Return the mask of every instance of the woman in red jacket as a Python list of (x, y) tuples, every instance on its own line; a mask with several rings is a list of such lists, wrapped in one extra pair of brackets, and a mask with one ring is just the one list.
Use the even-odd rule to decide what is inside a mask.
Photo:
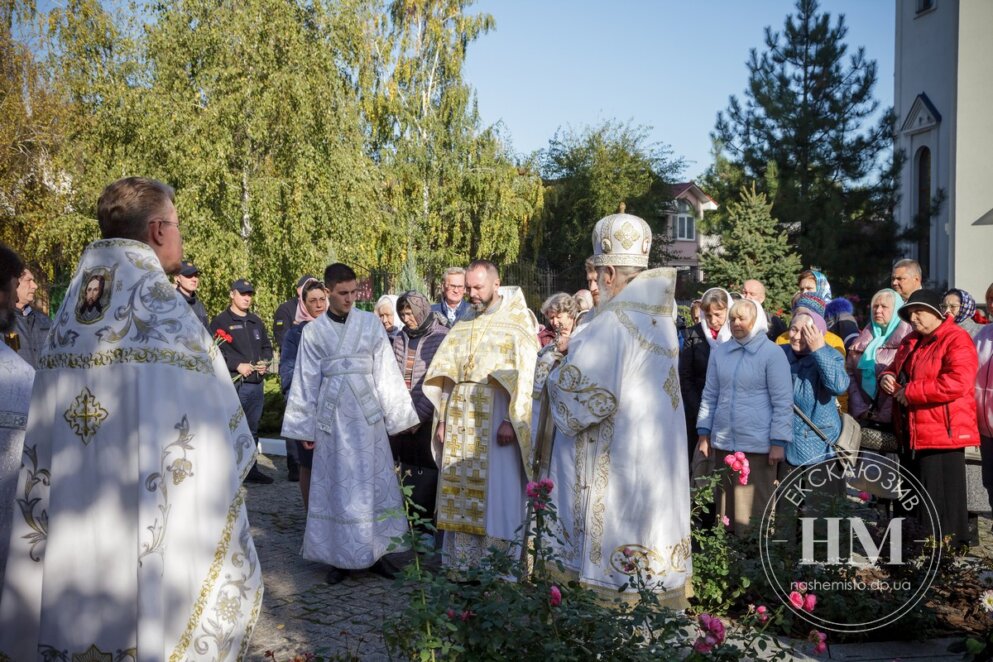
[(956, 547), (969, 544), (969, 536), (964, 448), (979, 445), (974, 389), (978, 360), (976, 350), (968, 333), (940, 311), (941, 299), (939, 293), (928, 290), (915, 291), (899, 311), (900, 317), (911, 325), (913, 331), (904, 339), (890, 368), (881, 375), (880, 388), (892, 395), (897, 405), (894, 421), (897, 435), (903, 445), (903, 463), (921, 481), (936, 507), (942, 536), (951, 536), (951, 544)]

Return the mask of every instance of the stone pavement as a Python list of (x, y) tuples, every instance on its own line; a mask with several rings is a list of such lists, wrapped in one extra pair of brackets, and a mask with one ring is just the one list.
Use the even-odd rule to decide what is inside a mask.
[[(249, 484), (247, 501), (252, 531), (263, 569), (265, 592), (262, 611), (250, 646), (249, 661), (263, 661), (267, 651), (274, 651), (277, 661), (288, 662), (297, 654), (310, 653), (335, 659), (390, 660), (381, 632), (384, 619), (402, 608), (406, 600), (391, 581), (364, 572), (356, 573), (338, 585), (330, 586), (325, 583), (326, 566), (305, 560), (299, 556), (305, 520), (298, 484), (287, 482), (284, 457), (260, 455), (259, 463), (265, 471), (276, 479), (272, 485)], [(927, 642), (895, 642), (832, 645), (825, 656), (814, 658), (798, 652), (792, 660), (857, 660), (861, 662), (900, 660), (957, 660), (962, 658), (946, 654), (950, 639)], [(993, 547), (988, 510), (979, 519), (981, 545), (988, 553)], [(970, 467), (969, 483), (978, 480), (978, 466)], [(975, 496), (977, 511), (984, 502), (977, 489)]]

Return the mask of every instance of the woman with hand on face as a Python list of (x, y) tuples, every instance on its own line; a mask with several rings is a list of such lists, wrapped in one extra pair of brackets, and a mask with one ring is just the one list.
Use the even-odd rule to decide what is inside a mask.
[(730, 327), (733, 340), (718, 346), (711, 352), (697, 423), (698, 452), (706, 457), (713, 453), (716, 467), (725, 467), (725, 457), (740, 450), (748, 461), (750, 472), (744, 485), (737, 473), (722, 481), (717, 490), (718, 515), (730, 518), (736, 535), (746, 535), (752, 523), (760, 518), (774, 491), (779, 463), (785, 459), (786, 448), (792, 440), (793, 390), (789, 363), (783, 351), (767, 338), (767, 318), (759, 305), (750, 299), (734, 302), (729, 311)]
[[(728, 314), (732, 302), (729, 292), (719, 288), (711, 288), (704, 293), (700, 301), (700, 321), (692, 326), (687, 332), (685, 341), (679, 356), (679, 380), (688, 431), (695, 430), (702, 395), (706, 381), (708, 364), (713, 349), (732, 338)], [(697, 440), (694, 435), (688, 433), (688, 458), (693, 466)]]
[(533, 388), (532, 427), (532, 447), (538, 453), (533, 460), (535, 468), (543, 472), (548, 470), (548, 457), (541, 457), (542, 453), (550, 452), (555, 429), (548, 403), (546, 383), (549, 374), (561, 361), (567, 353), (569, 340), (576, 326), (580, 313), (576, 298), (565, 293), (555, 293), (542, 304), (542, 312), (549, 321), (549, 327), (553, 332), (553, 339), (538, 351)]
[[(919, 289), (911, 295), (897, 314), (914, 329), (903, 341), (891, 366), (881, 374), (878, 386), (896, 402), (894, 421), (896, 434), (902, 445), (901, 462), (920, 480), (937, 510), (942, 536), (950, 536), (953, 547), (968, 545), (969, 533), (964, 448), (979, 445), (976, 404), (974, 391), (978, 364), (976, 349), (968, 333), (940, 310), (941, 298), (936, 291)], [(926, 514), (919, 510), (919, 517), (926, 522)]]

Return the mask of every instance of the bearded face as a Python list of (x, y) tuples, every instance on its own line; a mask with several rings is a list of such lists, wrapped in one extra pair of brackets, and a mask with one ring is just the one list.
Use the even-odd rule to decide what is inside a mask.
[(87, 284), (84, 295), (84, 302), (87, 307), (92, 307), (96, 305), (99, 300), (102, 293), (102, 285), (98, 279), (95, 278), (90, 280)]

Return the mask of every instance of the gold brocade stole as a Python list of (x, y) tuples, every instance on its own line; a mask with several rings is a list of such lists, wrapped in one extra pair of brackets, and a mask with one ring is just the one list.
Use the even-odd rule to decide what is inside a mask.
[(455, 385), (448, 403), (438, 506), (438, 525), (440, 529), (485, 536), (486, 492), (488, 473), (488, 450), (493, 422), (494, 385), (464, 382)]

